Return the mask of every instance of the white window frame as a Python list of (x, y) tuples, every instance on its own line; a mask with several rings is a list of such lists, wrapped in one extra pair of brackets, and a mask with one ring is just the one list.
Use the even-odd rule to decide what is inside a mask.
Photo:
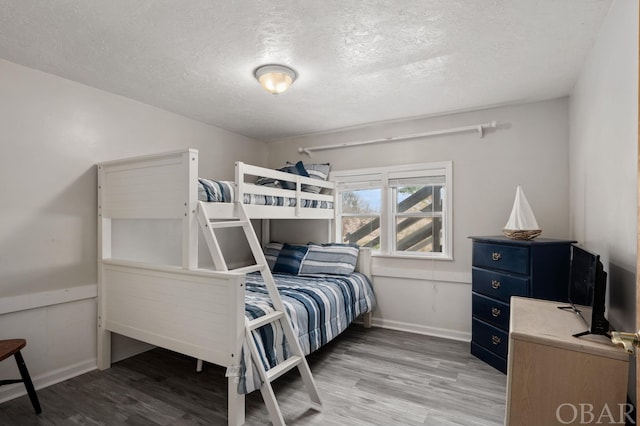
[[(334, 230), (335, 241), (342, 241), (342, 191), (347, 186), (351, 189), (364, 189), (374, 187), (381, 187), (380, 228), (380, 250), (372, 252), (374, 256), (448, 260), (453, 260), (453, 222), (452, 217), (453, 195), (453, 166), (452, 161), (441, 161), (424, 163), (395, 166), (359, 169), (331, 172), (330, 179), (336, 183), (336, 192)], [(394, 206), (395, 202), (392, 189), (389, 184), (392, 179), (408, 178), (433, 177), (431, 176), (445, 176), (444, 188), (445, 194), (442, 210), (442, 225), (443, 233), (442, 252), (414, 252), (394, 250), (395, 224)], [(373, 183), (379, 181), (379, 186)]]

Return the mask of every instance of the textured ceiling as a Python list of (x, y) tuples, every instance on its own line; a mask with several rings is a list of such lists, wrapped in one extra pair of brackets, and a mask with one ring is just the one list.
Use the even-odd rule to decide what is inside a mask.
[[(81, 0), (0, 0), (0, 58), (96, 87), (258, 139), (271, 140), (369, 123), (479, 108), (487, 106), (567, 96), (608, 11), (612, 0), (334, 0), (312, 1), (290, 0), (191, 0), (187, 1), (127, 0), (91, 1)], [(264, 91), (253, 77), (254, 68), (265, 63), (281, 63), (293, 67), (300, 76), (288, 92), (275, 96)]]

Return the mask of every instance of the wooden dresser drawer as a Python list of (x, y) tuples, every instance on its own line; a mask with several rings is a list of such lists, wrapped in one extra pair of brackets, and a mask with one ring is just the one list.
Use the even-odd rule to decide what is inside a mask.
[(480, 345), (501, 357), (506, 359), (508, 352), (508, 333), (496, 327), (475, 318), (472, 319), (472, 341)]
[(498, 299), (508, 303), (511, 296), (529, 296), (529, 279), (474, 267), (472, 270), (472, 288), (474, 292), (486, 295), (490, 297)]
[(524, 275), (529, 275), (529, 247), (525, 246), (515, 246), (498, 244), (484, 243), (477, 242), (473, 245), (472, 262), (473, 266), (483, 267), (511, 272)]
[(472, 299), (472, 315), (475, 317), (500, 328), (506, 331), (509, 329), (510, 306), (497, 300), (473, 292)]

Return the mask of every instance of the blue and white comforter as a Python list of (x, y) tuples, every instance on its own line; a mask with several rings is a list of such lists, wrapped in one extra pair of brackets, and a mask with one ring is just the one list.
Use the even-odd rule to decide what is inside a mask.
[[(198, 198), (200, 201), (215, 202), (228, 202), (230, 203), (235, 201), (234, 182), (226, 181), (217, 181), (200, 178), (198, 180)], [(249, 204), (275, 206), (296, 207), (296, 197), (282, 197), (254, 194), (247, 194), (245, 193), (243, 197), (243, 204)], [(330, 209), (334, 207), (332, 202), (313, 200), (301, 199), (301, 207)]]
[[(368, 279), (359, 272), (348, 276), (327, 275), (299, 276), (273, 274), (286, 311), (291, 320), (293, 327), (303, 351), (307, 355), (329, 342), (348, 327), (351, 322), (360, 315), (371, 311), (376, 305), (372, 287)], [(276, 321), (252, 332), (260, 353), (265, 369), (269, 369), (288, 357), (290, 352), (281, 328)], [(245, 314), (247, 318), (254, 319), (274, 311), (260, 273), (247, 275)], [(240, 367), (238, 387), (238, 393), (248, 393), (260, 388), (260, 381), (257, 371), (252, 367), (253, 374), (246, 374), (247, 366), (252, 365), (249, 348), (243, 347), (243, 361)]]

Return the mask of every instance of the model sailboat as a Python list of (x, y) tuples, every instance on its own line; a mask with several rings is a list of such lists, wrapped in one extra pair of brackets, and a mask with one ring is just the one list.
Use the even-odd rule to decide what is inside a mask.
[(528, 240), (536, 237), (542, 233), (539, 227), (532, 210), (520, 185), (517, 185), (516, 194), (511, 214), (508, 221), (503, 230), (503, 234), (512, 239)]

